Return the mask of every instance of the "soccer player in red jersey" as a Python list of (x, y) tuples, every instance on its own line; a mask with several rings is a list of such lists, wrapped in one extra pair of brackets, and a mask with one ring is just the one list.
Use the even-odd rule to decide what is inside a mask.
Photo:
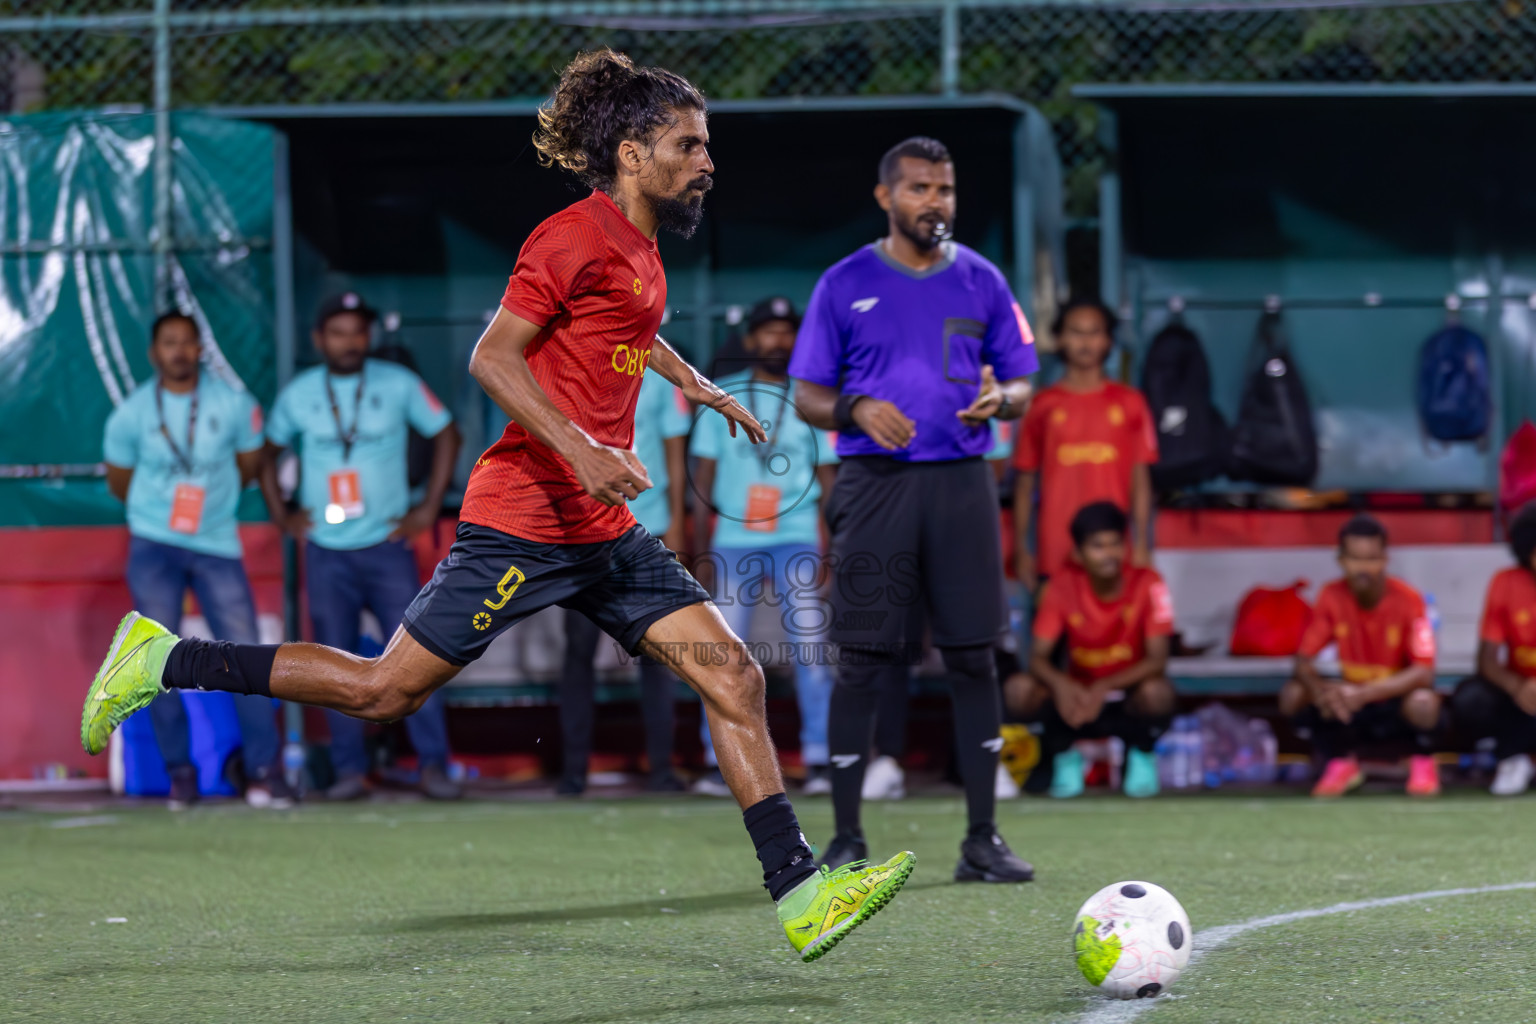
[(1529, 787), (1534, 770), (1530, 756), (1536, 749), (1536, 506), (1527, 506), (1509, 525), (1509, 545), (1517, 564), (1496, 574), (1489, 583), (1482, 617), (1476, 675), (1461, 681), (1451, 699), (1451, 716), (1461, 734), (1473, 738), (1495, 737), (1498, 766), (1490, 792), (1503, 796), (1519, 795)]
[(641, 375), (649, 369), (675, 384), (691, 402), (710, 407), (757, 444), (765, 430), (742, 406), (696, 371), (657, 335), (667, 290), (655, 238), (661, 227), (689, 236), (701, 221), (704, 193), (712, 186), (706, 104), (690, 82), (664, 69), (636, 67), (623, 55), (603, 50), (580, 55), (565, 69), (534, 139), (541, 161), (573, 172), (594, 189), (591, 195), (542, 223), (524, 244), (497, 314), (476, 345), (469, 371), (512, 420), (501, 438), (479, 459), (468, 485), (456, 541), (381, 656), (370, 660), (308, 643), (261, 647), (180, 639), (133, 613), (125, 619), (86, 700), (81, 739), (92, 754), (103, 748), (112, 729), (167, 686), (249, 692), (331, 708), (365, 719), (389, 721), (409, 715), (510, 625), (553, 604), (585, 613), (629, 651), (662, 661), (701, 694), (724, 779), (742, 808), (782, 925), (802, 960), (816, 959), (893, 898), (915, 865), (909, 852), (881, 864), (818, 870), (785, 792), (766, 720), (762, 670), (674, 555), (635, 521), (626, 504), (652, 484), (630, 447)]
[[(1103, 368), (1112, 348), (1115, 315), (1099, 301), (1071, 300), (1058, 315), (1054, 329), (1066, 367), (1064, 379), (1037, 393), (1024, 417), (1014, 456), (1016, 478), (1013, 504), (1016, 540), (1015, 569), (1017, 578), (1031, 591), (1070, 562), (1073, 545), (1069, 526), (1077, 510), (1097, 501), (1111, 501), (1131, 514), (1132, 565), (1149, 566), (1151, 495), (1149, 465), (1157, 461), (1156, 437), (1147, 404), (1138, 389), (1108, 379)], [(1040, 494), (1040, 508), (1033, 553), (1028, 542), (1037, 480)]]
[[(1008, 710), (1023, 720), (1042, 720), (1041, 759), (1051, 770), (1050, 795), (1059, 798), (1077, 797), (1084, 788), (1084, 761), (1072, 747), (1077, 738), (1119, 736), (1126, 744), (1127, 758), (1122, 788), (1129, 797), (1151, 797), (1159, 791), (1154, 746), (1172, 720), (1176, 694), (1166, 675), (1173, 611), (1167, 587), (1156, 570), (1127, 564), (1127, 515), (1113, 502), (1096, 502), (1079, 509), (1069, 526), (1076, 556), (1044, 585), (1033, 627), (1033, 645), (1029, 672), (1012, 675), (1004, 684)], [(1052, 651), (1065, 636), (1067, 670), (1052, 665)]]
[[(1432, 747), (1442, 701), (1433, 688), (1436, 643), (1423, 598), (1408, 584), (1387, 575), (1387, 533), (1377, 519), (1359, 514), (1340, 530), (1338, 560), (1345, 576), (1322, 588), (1296, 660), (1295, 677), (1283, 686), (1279, 700), (1281, 713), (1294, 717), (1299, 731), (1308, 731), (1326, 766), (1313, 791), (1315, 797), (1337, 797), (1360, 785), (1363, 780), (1356, 749), (1363, 740), (1390, 741), (1411, 737), (1416, 752), (1411, 756), (1407, 793), (1417, 796), (1437, 796), (1440, 785)], [(1317, 664), (1320, 653), (1336, 644), (1339, 675), (1324, 675)]]

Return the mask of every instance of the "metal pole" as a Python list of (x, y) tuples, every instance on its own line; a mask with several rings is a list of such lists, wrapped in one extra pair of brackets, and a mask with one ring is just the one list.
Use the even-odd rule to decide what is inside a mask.
[(155, 258), (155, 288), (154, 299), (156, 311), (169, 307), (171, 295), (170, 262), (171, 258), (173, 221), (171, 201), (173, 166), (170, 110), (171, 98), (170, 0), (155, 0), (153, 20), (153, 88), (154, 132), (153, 189), (153, 247)]
[(960, 5), (958, 0), (948, 0), (942, 8), (941, 25), (941, 78), (942, 90), (945, 95), (954, 96), (960, 94)]
[(1014, 262), (1013, 285), (1014, 294), (1030, 323), (1034, 324), (1035, 311), (1033, 307), (1036, 251), (1035, 228), (1034, 187), (1030, 178), (1029, 141), (1029, 114), (1019, 114), (1016, 119), (1013, 132), (1013, 186), (1012, 190)]

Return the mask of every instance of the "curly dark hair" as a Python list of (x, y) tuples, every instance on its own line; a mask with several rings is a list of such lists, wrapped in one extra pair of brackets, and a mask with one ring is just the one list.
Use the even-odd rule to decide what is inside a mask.
[(674, 122), (674, 109), (708, 110), (702, 94), (682, 76), (658, 67), (638, 67), (624, 54), (605, 48), (579, 54), (562, 72), (552, 101), (538, 112), (539, 126), (532, 139), (542, 166), (558, 166), (573, 173), (586, 185), (605, 191), (611, 190), (617, 174), (617, 151), (623, 141), (649, 140), (657, 128)]

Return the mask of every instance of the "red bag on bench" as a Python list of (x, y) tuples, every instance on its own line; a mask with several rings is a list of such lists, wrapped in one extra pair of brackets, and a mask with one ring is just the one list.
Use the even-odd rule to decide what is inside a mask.
[(1297, 653), (1305, 630), (1311, 619), (1312, 609), (1299, 592), (1308, 585), (1306, 580), (1299, 580), (1287, 588), (1256, 587), (1245, 595), (1239, 605), (1228, 652), (1234, 656), (1291, 656)]

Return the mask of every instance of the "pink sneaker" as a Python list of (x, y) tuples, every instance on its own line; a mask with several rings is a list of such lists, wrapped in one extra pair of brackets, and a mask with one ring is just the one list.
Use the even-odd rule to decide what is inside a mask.
[(1365, 779), (1355, 756), (1331, 759), (1327, 764), (1321, 777), (1312, 790), (1312, 796), (1322, 798), (1336, 798), (1361, 785)]
[(1437, 762), (1432, 755), (1415, 755), (1409, 759), (1409, 776), (1406, 788), (1407, 795), (1419, 797), (1434, 797), (1440, 794), (1441, 787)]

